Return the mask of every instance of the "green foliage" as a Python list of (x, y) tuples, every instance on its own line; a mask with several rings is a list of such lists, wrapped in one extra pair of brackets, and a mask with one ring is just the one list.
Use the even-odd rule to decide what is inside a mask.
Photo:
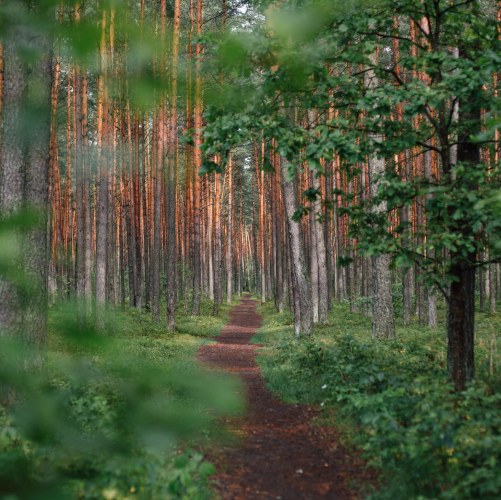
[[(382, 470), (385, 483), (374, 498), (497, 498), (501, 492), (499, 469), (501, 462), (501, 396), (497, 390), (501, 383), (498, 374), (492, 377), (487, 369), (489, 354), (490, 320), (480, 318), (477, 345), (480, 377), (478, 381), (462, 394), (456, 394), (447, 381), (444, 340), (441, 333), (412, 326), (398, 329), (396, 342), (373, 342), (366, 340), (371, 321), (360, 315), (348, 313), (345, 305), (336, 305), (331, 327), (318, 328), (313, 339), (295, 340), (283, 319), (273, 313), (271, 306), (264, 306), (265, 324), (259, 335), (259, 341), (269, 345), (259, 360), (269, 385), (288, 401), (319, 404), (336, 409), (337, 419), (351, 422), (351, 440), (362, 449), (370, 464)], [(494, 320), (498, 325), (501, 320), (497, 316)]]
[[(231, 306), (226, 303), (221, 304), (219, 308), (219, 314), (216, 318), (212, 315), (213, 311), (213, 302), (208, 300), (201, 300), (201, 315), (197, 317), (179, 315), (176, 319), (176, 331), (179, 333), (199, 337), (209, 338), (217, 336), (224, 325), (228, 322), (229, 316), (229, 311)], [(180, 309), (184, 306), (181, 303)]]
[[(0, 496), (55, 498), (145, 498), (207, 498), (207, 478), (213, 470), (200, 453), (179, 451), (201, 443), (210, 435), (222, 435), (211, 426), (217, 416), (240, 411), (236, 382), (203, 369), (192, 361), (201, 341), (195, 337), (181, 334), (169, 335), (159, 326), (153, 324), (148, 314), (130, 310), (122, 314), (117, 313), (113, 325), (114, 337), (105, 337), (78, 324), (74, 307), (52, 308), (50, 318), (50, 347), (46, 353), (31, 349), (25, 345), (3, 339), (0, 369), (0, 486)], [(205, 334), (217, 332), (223, 321), (206, 324)], [(181, 317), (186, 329), (190, 321)]]
[[(349, 180), (360, 175), (360, 165), (375, 157), (385, 159), (386, 173), (379, 179), (369, 179), (372, 184), (378, 181), (378, 194), (368, 196), (338, 191), (331, 193), (345, 198), (338, 215), (348, 215), (351, 234), (357, 241), (358, 250), (367, 256), (391, 254), (394, 266), (406, 268), (417, 263), (428, 284), (438, 286), (444, 293), (455, 278), (453, 270), (457, 264), (477, 265), (472, 256), (487, 251), (492, 259), (499, 259), (501, 228), (494, 207), (500, 166), (482, 161), (477, 165), (462, 163), (452, 166), (446, 161), (456, 140), (476, 142), (492, 140), (494, 131), (499, 125), (498, 115), (500, 102), (489, 83), (499, 64), (500, 43), (497, 30), (495, 2), (467, 2), (391, 0), (345, 2), (316, 0), (300, 1), (289, 0), (264, 10), (265, 26), (240, 43), (234, 33), (221, 43), (221, 64), (247, 69), (226, 82), (226, 98), (210, 102), (205, 133), (205, 154), (210, 158), (248, 140), (274, 141), (281, 156), (287, 160), (288, 177), (293, 178), (304, 165), (321, 175), (321, 161), (337, 161)], [(391, 228), (385, 210), (377, 210), (384, 204), (393, 211), (423, 203), (426, 215), (420, 227), (411, 228), (405, 221), (396, 228)], [(412, 177), (406, 171), (410, 166), (409, 155), (416, 156), (415, 166), (431, 160), (433, 150), (437, 172), (413, 169)], [(410, 32), (411, 23), (424, 18), (430, 22), (430, 35), (422, 29), (414, 40)], [(372, 70), (378, 81), (369, 86), (365, 80), (367, 70)], [(298, 220), (310, 211), (305, 205), (296, 212), (294, 219)], [(490, 111), (487, 117), (472, 118), (479, 109)], [(457, 101), (461, 111), (458, 119), (453, 119)], [(318, 114), (318, 120), (309, 120), (310, 109)], [(314, 193), (308, 192), (307, 201), (314, 203)], [(299, 117), (308, 117), (306, 127)], [(451, 47), (461, 48), (459, 56)], [(247, 76), (249, 65), (255, 69)]]

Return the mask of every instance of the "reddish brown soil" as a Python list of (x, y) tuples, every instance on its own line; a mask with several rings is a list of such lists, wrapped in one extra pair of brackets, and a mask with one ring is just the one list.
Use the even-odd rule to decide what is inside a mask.
[(261, 319), (256, 311), (257, 302), (245, 297), (241, 303), (232, 310), (229, 323), (217, 339), (217, 343), (202, 347), (199, 353), (199, 359), (207, 364), (238, 375), (243, 379), (246, 389), (247, 410), (245, 418), (231, 421), (231, 431), (242, 438), (237, 444), (212, 452), (209, 458), (216, 466), (217, 472), (214, 482), (215, 491), (224, 499), (285, 499), (289, 500), (310, 499), (352, 499), (361, 498), (361, 494), (352, 486), (373, 483), (373, 475), (353, 452), (348, 452), (339, 442), (339, 434), (331, 427), (323, 427), (312, 422), (320, 416), (320, 410), (310, 407), (282, 403), (273, 396), (266, 387), (255, 360), (259, 346), (249, 343), (261, 323)]

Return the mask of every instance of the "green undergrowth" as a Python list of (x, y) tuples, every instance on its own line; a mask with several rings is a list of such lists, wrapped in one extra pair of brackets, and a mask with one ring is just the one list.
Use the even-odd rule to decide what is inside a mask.
[(416, 325), (397, 327), (397, 341), (377, 342), (371, 340), (371, 320), (359, 314), (350, 313), (346, 304), (335, 304), (328, 327), (316, 327), (313, 338), (297, 340), (293, 337), (292, 319), (289, 314), (277, 314), (271, 304), (261, 306), (265, 324), (254, 340), (266, 345), (258, 359), (270, 388), (287, 401), (319, 404), (328, 410), (325, 415), (335, 415), (333, 424), (344, 430), (346, 441), (361, 449), (370, 465), (381, 471), (381, 486), (377, 492), (367, 493), (371, 498), (456, 499), (501, 498), (501, 367), (499, 354), (495, 349), (501, 330), (501, 315), (490, 318), (482, 314), (478, 316), (476, 348), (477, 380), (462, 394), (455, 394), (446, 378), (446, 356), (443, 325), (435, 331)]
[(213, 305), (211, 301), (203, 301), (201, 304), (201, 315), (198, 317), (194, 317), (186, 315), (180, 315), (177, 319), (176, 329), (180, 333), (192, 335), (198, 337), (213, 337), (218, 335), (224, 325), (228, 322), (230, 309), (238, 302), (230, 304), (225, 303), (220, 305), (218, 318), (212, 315), (213, 309)]
[(170, 335), (163, 326), (153, 323), (150, 314), (134, 310), (115, 313), (108, 318), (106, 334), (99, 334), (90, 327), (78, 326), (75, 307), (57, 306), (50, 311), (49, 350), (42, 355), (23, 346), (3, 341), (0, 362), (0, 498), (16, 499), (33, 498), (55, 499), (62, 498), (100, 499), (153, 498), (203, 499), (210, 497), (208, 479), (214, 470), (198, 450), (211, 440), (226, 438), (216, 424), (217, 417), (239, 413), (242, 407), (236, 381), (203, 368), (193, 361), (197, 349), (208, 341), (204, 338), (219, 332), (227, 317), (227, 308), (219, 319), (206, 316), (198, 318), (178, 317), (180, 331)]

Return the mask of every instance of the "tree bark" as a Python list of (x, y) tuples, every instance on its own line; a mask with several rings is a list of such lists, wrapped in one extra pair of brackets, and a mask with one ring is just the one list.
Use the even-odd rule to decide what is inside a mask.
[(48, 207), (48, 189), (50, 126), (50, 105), (52, 74), (52, 41), (45, 36), (41, 36), (35, 42), (41, 50), (42, 56), (35, 65), (30, 80), (30, 85), (38, 86), (42, 91), (32, 104), (36, 110), (39, 121), (36, 127), (36, 132), (30, 140), (26, 165), (25, 180), (25, 202), (28, 207), (36, 211), (39, 216), (36, 226), (28, 231), (24, 239), (23, 269), (31, 286), (30, 291), (23, 306), (23, 338), (32, 344), (41, 345), (45, 344), (47, 339), (47, 320), (48, 254), (46, 231), (47, 227)]
[[(392, 285), (390, 266), (391, 259), (388, 253), (372, 257), (372, 337), (378, 339), (386, 339), (395, 338), (394, 312), (393, 308)], [(385, 172), (385, 160), (376, 156), (372, 156), (368, 158), (371, 195), (372, 199), (376, 198), (379, 188), (379, 177)], [(365, 72), (365, 84), (367, 89), (370, 90), (377, 88), (379, 83), (374, 70), (371, 68)], [(386, 203), (382, 202), (372, 208), (377, 213), (386, 213)], [(382, 141), (384, 137), (371, 133), (372, 139), (376, 142)], [(376, 53), (372, 55), (372, 61), (375, 65), (377, 58)]]
[(101, 48), (101, 73), (98, 78), (98, 104), (97, 133), (98, 153), (97, 158), (98, 168), (97, 193), (96, 227), (96, 285), (95, 289), (96, 297), (96, 328), (102, 331), (105, 327), (106, 285), (106, 275), (108, 224), (108, 160), (108, 141), (104, 140), (108, 132), (106, 85), (106, 73), (107, 63), (105, 35), (106, 31), (106, 11), (103, 11), (101, 27), (102, 31)]
[[(447, 317), (447, 333), (448, 343), (447, 358), (449, 374), (457, 391), (461, 391), (465, 389), (467, 382), (471, 381), (474, 375), (475, 296), (475, 268), (476, 254), (472, 253), (465, 257), (461, 252), (451, 253), (450, 259), (452, 263), (450, 273), (452, 280), (450, 287)], [(469, 98), (465, 98), (459, 105), (458, 123), (462, 126), (458, 137), (457, 160), (459, 164), (466, 164), (470, 169), (478, 168), (480, 161), (480, 152), (479, 145), (471, 140), (479, 131), (481, 119), (481, 113), (477, 98), (478, 92), (472, 92)], [(473, 229), (466, 221), (459, 226), (465, 238), (474, 236)], [(470, 181), (468, 188), (473, 191), (479, 188)], [(467, 57), (466, 53), (460, 48), (458, 57)]]
[(179, 53), (179, 41), (181, 6), (180, 0), (175, 0), (174, 5), (172, 71), (170, 98), (170, 109), (169, 152), (169, 159), (167, 167), (166, 204), (167, 244), (166, 250), (167, 264), (167, 327), (169, 331), (174, 331), (176, 323), (177, 256), (176, 242), (177, 228), (177, 214), (176, 199), (177, 177), (176, 173), (178, 158), (177, 123), (178, 119), (177, 108), (177, 97), (178, 81), (177, 76)]
[[(14, 31), (4, 43), (4, 59), (3, 118), (1, 159), (0, 170), (0, 212), (3, 219), (16, 213), (22, 208), (23, 198), (23, 186), (25, 151), (25, 145), (22, 126), (24, 101), (27, 85), (27, 70), (18, 52), (18, 47), (22, 40), (22, 34)], [(18, 314), (20, 298), (14, 286), (4, 277), (0, 278), (0, 328), (2, 333), (7, 332), (14, 334), (21, 332), (22, 325), (20, 323)], [(9, 266), (19, 266), (21, 262), (8, 262)], [(19, 234), (15, 234), (16, 240), (20, 244)]]
[(218, 316), (219, 312), (219, 307), (222, 300), (222, 223), (221, 218), (222, 194), (221, 183), (222, 181), (221, 174), (217, 173), (215, 176), (215, 191), (214, 195), (215, 211), (215, 244), (214, 267), (214, 299), (213, 312), (214, 316)]
[[(196, 316), (200, 315), (201, 289), (201, 243), (200, 230), (201, 190), (199, 172), (202, 165), (202, 153), (201, 149), (202, 143), (202, 91), (201, 68), (202, 47), (201, 43), (197, 43), (195, 52), (196, 62), (194, 123), (195, 133), (194, 158), (195, 176), (193, 194), (193, 252), (194, 256), (193, 263), (193, 293), (192, 314)], [(198, 38), (202, 35), (203, 7), (202, 0), (197, 0), (196, 7), (196, 30)]]
[(283, 158), (280, 160), (282, 189), (288, 229), (293, 296), (295, 305), (294, 310), (294, 328), (296, 337), (312, 334), (313, 320), (313, 315), (311, 301), (311, 284), (307, 276), (305, 259), (304, 254), (303, 241), (301, 233), (301, 224), (292, 220), (297, 208), (297, 196), (293, 180), (288, 180), (288, 174), (287, 161)]
[[(322, 221), (316, 219), (322, 216), (322, 209), (321, 200), (317, 199), (315, 203), (315, 217), (313, 222), (314, 226), (314, 230), (313, 235), (316, 240), (317, 263), (318, 269), (318, 323), (325, 326), (328, 322), (329, 302), (329, 277), (327, 261), (327, 253), (325, 241), (324, 225)], [(320, 190), (320, 179), (314, 173), (313, 188)]]
[(229, 305), (232, 301), (233, 287), (233, 265), (232, 261), (233, 253), (233, 220), (234, 216), (233, 211), (233, 162), (231, 153), (228, 162), (228, 202), (227, 208), (228, 212), (227, 227), (226, 261), (227, 290), (226, 292), (227, 302)]
[[(48, 259), (47, 230), (50, 154), (50, 130), (52, 75), (52, 42), (47, 36), (34, 33), (28, 37), (31, 46), (41, 51), (40, 59), (30, 65), (24, 62), (17, 50), (26, 43), (26, 33), (20, 33), (16, 28), (5, 38), (4, 53), (4, 78), (3, 145), (0, 155), (0, 213), (3, 217), (15, 214), (25, 207), (37, 214), (36, 224), (21, 234), (17, 233), (15, 237), (20, 246), (21, 260), (9, 264), (22, 269), (29, 287), (16, 289), (13, 284), (2, 277), (0, 281), (0, 329), (19, 336), (26, 342), (39, 346), (44, 345), (47, 339)], [(26, 130), (26, 111), (36, 118), (36, 123), (30, 123), (30, 131)], [(36, 7), (32, 7), (32, 16), (37, 14)]]

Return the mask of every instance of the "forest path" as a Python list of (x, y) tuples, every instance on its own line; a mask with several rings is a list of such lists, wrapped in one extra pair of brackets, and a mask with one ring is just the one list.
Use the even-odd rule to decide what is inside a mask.
[(237, 375), (242, 379), (245, 385), (247, 410), (244, 417), (227, 421), (232, 433), (242, 438), (236, 444), (211, 452), (209, 459), (215, 464), (217, 471), (214, 482), (217, 493), (224, 499), (276, 499), (291, 500), (327, 498), (332, 499), (354, 499), (362, 496), (349, 485), (371, 482), (371, 473), (365, 469), (362, 461), (340, 445), (339, 434), (333, 429), (316, 425), (311, 421), (320, 416), (319, 410), (308, 406), (285, 404), (276, 399), (266, 387), (255, 360), (259, 346), (249, 343), (261, 324), (261, 317), (256, 313), (257, 302), (246, 296), (230, 313), (230, 320), (217, 338), (217, 343), (201, 347), (197, 359), (209, 365)]

